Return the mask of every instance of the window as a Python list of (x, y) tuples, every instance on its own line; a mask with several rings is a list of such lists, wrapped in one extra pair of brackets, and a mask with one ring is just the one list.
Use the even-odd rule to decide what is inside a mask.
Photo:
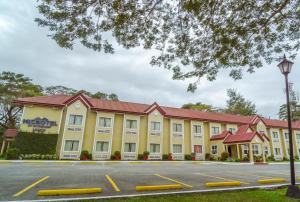
[(173, 153), (182, 153), (182, 145), (180, 144), (173, 144)]
[(289, 133), (285, 133), (284, 132), (285, 140), (289, 140)]
[(101, 117), (99, 119), (99, 126), (101, 127), (110, 128), (111, 126), (111, 122), (112, 122), (111, 118)]
[(129, 129), (137, 129), (137, 120), (131, 120), (127, 119), (126, 122), (126, 128)]
[(296, 134), (296, 139), (299, 140), (300, 140), (300, 134)]
[(82, 123), (83, 116), (81, 115), (70, 115), (69, 118), (69, 125), (81, 125)]
[(125, 152), (135, 152), (136, 148), (136, 143), (125, 143)]
[(151, 121), (151, 131), (154, 132), (160, 132), (160, 122), (157, 122)]
[(254, 155), (258, 155), (259, 153), (259, 149), (257, 144), (253, 144), (252, 146), (253, 152)]
[(235, 133), (236, 132), (236, 128), (229, 128), (229, 130), (231, 133)]
[(281, 153), (280, 148), (275, 148), (275, 155), (281, 155)]
[(219, 127), (213, 127), (215, 126), (211, 127), (211, 134), (215, 134), (213, 135), (219, 134)]
[(160, 153), (160, 144), (150, 144), (150, 153)]
[(97, 141), (96, 146), (96, 151), (101, 152), (108, 152), (109, 148), (109, 142), (101, 141)]
[(64, 151), (78, 151), (79, 143), (79, 141), (77, 140), (66, 140), (65, 143), (64, 147)]
[(202, 154), (202, 145), (194, 145), (194, 153), (197, 154)]
[(243, 152), (244, 154), (248, 154), (249, 149), (248, 146), (249, 145), (243, 145)]
[(213, 154), (217, 154), (217, 145), (212, 145), (211, 150), (212, 155)]
[(273, 132), (273, 137), (274, 139), (278, 139), (278, 132)]
[(180, 133), (182, 133), (182, 124), (174, 123), (173, 124), (173, 132)]
[(193, 133), (196, 134), (201, 134), (201, 125), (193, 125)]
[(265, 155), (268, 155), (269, 154), (269, 150), (267, 145), (266, 147), (265, 145), (264, 150)]

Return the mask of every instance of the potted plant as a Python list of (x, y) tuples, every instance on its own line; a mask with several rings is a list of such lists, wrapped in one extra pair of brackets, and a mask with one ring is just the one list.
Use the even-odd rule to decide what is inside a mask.
[(148, 157), (150, 153), (148, 151), (144, 151), (143, 154), (143, 160), (148, 160)]
[(89, 152), (87, 150), (83, 150), (82, 152), (81, 150), (80, 160), (89, 160)]
[(114, 154), (114, 160), (121, 160), (121, 155), (120, 151), (115, 151)]
[(196, 160), (196, 155), (193, 151), (191, 154), (191, 160), (194, 161)]
[(172, 155), (172, 153), (169, 153), (168, 156), (168, 160), (173, 160)]

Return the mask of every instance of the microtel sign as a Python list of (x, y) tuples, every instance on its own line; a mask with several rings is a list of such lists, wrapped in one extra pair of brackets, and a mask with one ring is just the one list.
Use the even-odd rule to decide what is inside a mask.
[(50, 128), (54, 126), (57, 126), (57, 123), (54, 121), (50, 121), (46, 118), (40, 118), (38, 117), (34, 119), (25, 119), (23, 120), (23, 124), (27, 124), (29, 126), (27, 127), (42, 128)]

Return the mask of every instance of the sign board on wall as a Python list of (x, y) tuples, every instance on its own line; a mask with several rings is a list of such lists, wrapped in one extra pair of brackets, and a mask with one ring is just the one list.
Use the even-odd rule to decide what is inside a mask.
[(39, 117), (32, 119), (23, 119), (23, 124), (25, 124), (29, 127), (33, 127), (33, 132), (41, 133), (45, 131), (48, 128), (54, 127), (58, 125), (57, 124), (56, 121), (51, 121), (46, 118), (42, 118)]

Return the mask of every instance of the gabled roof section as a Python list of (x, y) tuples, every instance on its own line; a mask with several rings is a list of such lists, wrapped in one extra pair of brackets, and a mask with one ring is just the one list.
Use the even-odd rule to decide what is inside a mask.
[(44, 96), (39, 96), (31, 97), (19, 98), (13, 101), (14, 104), (21, 105), (26, 105), (24, 104), (31, 105), (36, 105), (54, 107), (63, 107), (66, 105), (62, 104), (71, 97), (70, 96), (59, 94), (60, 95)]
[(264, 140), (261, 135), (257, 132), (250, 132), (248, 133), (235, 135), (231, 135), (226, 138), (223, 142), (225, 144), (238, 143), (247, 142), (251, 142), (254, 137), (257, 136), (264, 142)]
[(216, 140), (222, 140), (231, 135), (234, 135), (229, 131), (223, 131), (223, 132), (217, 135), (213, 135), (210, 139), (211, 141)]
[(94, 106), (92, 104), (88, 99), (82, 92), (79, 92), (77, 93), (73, 96), (63, 102), (64, 105), (69, 105), (79, 100), (87, 107), (90, 108)]
[(242, 134), (243, 134), (247, 133), (248, 129), (251, 129), (252, 132), (253, 130), (249, 124), (244, 124), (240, 126), (239, 127), (235, 134), (237, 135)]
[(149, 114), (155, 110), (155, 109), (159, 111), (161, 115), (165, 115), (166, 113), (155, 101), (153, 104), (148, 107), (145, 111), (146, 114)]

